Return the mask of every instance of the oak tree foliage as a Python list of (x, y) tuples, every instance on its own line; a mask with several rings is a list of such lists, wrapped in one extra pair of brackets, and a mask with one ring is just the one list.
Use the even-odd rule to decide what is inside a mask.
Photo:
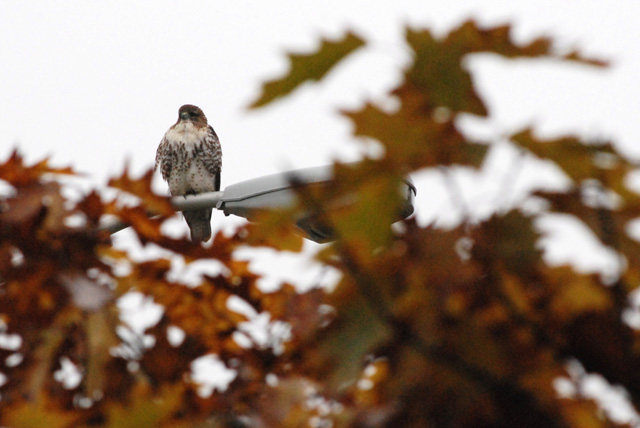
[[(566, 367), (576, 360), (588, 371), (625, 388), (632, 405), (640, 407), (640, 345), (637, 332), (622, 319), (640, 279), (640, 244), (628, 232), (629, 223), (640, 216), (640, 197), (628, 187), (627, 177), (638, 166), (620, 154), (612, 143), (592, 144), (572, 135), (543, 141), (532, 128), (513, 133), (509, 139), (524, 152), (555, 163), (573, 183), (567, 190), (530, 195), (547, 202), (540, 214), (526, 213), (516, 207), (481, 221), (466, 219), (457, 227), (447, 229), (419, 225), (411, 217), (392, 230), (400, 205), (398, 182), (408, 174), (428, 168), (481, 167), (492, 142), (474, 141), (460, 131), (457, 120), (462, 114), (489, 115), (464, 59), (485, 52), (512, 60), (574, 62), (590, 66), (605, 66), (576, 52), (559, 53), (547, 37), (524, 44), (514, 43), (508, 26), (485, 29), (470, 20), (442, 37), (427, 30), (406, 29), (406, 45), (412, 54), (400, 83), (388, 94), (397, 104), (392, 110), (370, 102), (341, 114), (352, 123), (356, 142), (363, 136), (383, 146), (384, 155), (355, 164), (335, 164), (336, 180), (327, 188), (299, 189), (298, 205), (282, 212), (262, 213), (262, 222), (242, 227), (229, 236), (219, 232), (208, 247), (161, 234), (162, 223), (175, 214), (167, 198), (151, 193), (151, 172), (137, 179), (126, 171), (108, 184), (137, 202), (124, 204), (93, 191), (76, 201), (66, 198), (59, 175), (75, 173), (71, 168), (51, 168), (46, 160), (29, 166), (17, 151), (0, 165), (0, 178), (6, 185), (0, 200), (0, 372), (4, 375), (0, 393), (0, 426), (13, 427), (449, 427), (619, 427), (585, 395)], [(266, 246), (300, 252), (302, 239), (291, 226), (291, 217), (302, 211), (314, 213), (315, 220), (334, 229), (337, 238), (317, 255), (319, 261), (338, 270), (342, 277), (333, 291), (317, 288), (301, 294), (289, 283), (272, 292), (263, 292), (248, 264), (233, 257), (238, 248)], [(621, 271), (608, 283), (599, 275), (579, 273), (572, 266), (551, 266), (542, 259), (536, 217), (548, 211), (575, 216), (621, 258)], [(354, 34), (337, 41), (323, 41), (316, 53), (291, 55), (290, 72), (265, 84), (252, 109), (286, 96), (307, 80), (321, 80), (335, 65), (367, 44)], [(290, 326), (291, 333), (279, 349), (258, 343), (248, 346), (235, 337), (247, 317), (228, 306), (232, 296)], [(129, 292), (140, 292), (164, 308), (160, 321), (144, 333), (154, 343), (146, 345), (120, 333), (127, 328), (118, 316), (117, 300)], [(131, 227), (142, 245), (155, 245), (175, 255), (141, 262), (113, 246), (110, 235), (99, 227), (101, 217), (114, 214)], [(226, 390), (203, 395), (192, 376), (191, 362), (204, 355), (215, 355), (236, 374)], [(195, 287), (170, 274), (175, 256), (191, 263), (216, 263), (223, 267), (217, 276), (204, 275)], [(66, 359), (80, 370), (80, 382), (68, 386), (56, 375)], [(570, 378), (576, 384), (575, 394), (560, 396), (553, 385), (557, 378)], [(180, 344), (167, 339), (167, 331), (176, 326), (185, 333)], [(595, 202), (584, 195), (588, 187), (602, 197)], [(429, 198), (429, 189), (418, 189), (420, 198)], [(603, 203), (614, 194), (615, 204)]]

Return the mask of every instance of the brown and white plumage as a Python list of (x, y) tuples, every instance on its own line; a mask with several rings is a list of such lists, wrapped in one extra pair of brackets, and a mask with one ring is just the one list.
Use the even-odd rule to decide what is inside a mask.
[[(220, 190), (221, 159), (222, 155), (220, 142), (214, 130), (208, 123), (206, 117), (200, 108), (192, 105), (183, 105), (179, 110), (179, 119), (166, 133), (157, 150), (155, 164), (155, 169), (160, 168), (164, 180), (168, 182), (170, 192), (172, 196), (204, 193)], [(211, 227), (210, 222), (212, 209), (203, 209), (182, 212), (191, 231), (191, 241), (207, 241), (211, 236)]]

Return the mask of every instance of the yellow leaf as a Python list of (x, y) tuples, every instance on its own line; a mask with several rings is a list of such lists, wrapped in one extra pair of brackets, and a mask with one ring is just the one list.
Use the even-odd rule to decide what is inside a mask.
[(126, 404), (113, 403), (107, 407), (107, 417), (108, 423), (104, 425), (107, 428), (154, 428), (160, 426), (169, 419), (174, 412), (180, 407), (185, 386), (181, 384), (179, 385), (165, 385), (159, 390), (157, 394), (154, 394), (148, 385), (138, 384), (131, 393), (131, 400)]
[(68, 411), (58, 408), (45, 397), (41, 396), (36, 400), (32, 402), (26, 401), (14, 404), (5, 408), (0, 416), (0, 425), (13, 428), (40, 428), (44, 427), (51, 428), (71, 428), (76, 426), (74, 422), (79, 419), (80, 413), (76, 411)]
[(612, 304), (611, 298), (609, 293), (601, 283), (597, 279), (596, 275), (582, 275), (577, 273), (570, 267), (566, 267), (552, 268), (548, 269), (545, 273), (550, 284), (555, 291), (551, 305), (551, 310), (559, 319), (567, 321), (589, 312), (600, 311), (605, 311), (611, 308)]
[(256, 222), (246, 226), (247, 235), (245, 242), (246, 244), (257, 247), (262, 246), (270, 247), (278, 250), (285, 251), (297, 252), (301, 251), (303, 243), (301, 232), (295, 225), (292, 220), (297, 214), (295, 210), (287, 209), (277, 210), (257, 212), (252, 220)]

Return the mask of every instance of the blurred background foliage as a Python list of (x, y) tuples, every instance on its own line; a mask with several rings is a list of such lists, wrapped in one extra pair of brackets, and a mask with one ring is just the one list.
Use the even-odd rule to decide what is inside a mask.
[[(65, 197), (62, 175), (74, 175), (70, 168), (51, 168), (46, 161), (27, 166), (17, 151), (0, 166), (0, 178), (7, 185), (0, 201), (0, 316), (3, 340), (0, 363), (5, 382), (0, 388), (0, 425), (8, 427), (462, 427), (622, 427), (580, 390), (580, 380), (568, 368), (573, 362), (625, 389), (632, 406), (640, 405), (639, 333), (622, 320), (640, 278), (639, 242), (628, 235), (628, 224), (640, 215), (640, 197), (628, 187), (628, 176), (638, 165), (620, 155), (610, 142), (587, 142), (573, 136), (541, 140), (532, 128), (510, 133), (508, 139), (525, 154), (554, 162), (572, 182), (565, 191), (541, 191), (529, 196), (539, 202), (535, 211), (515, 206), (480, 220), (465, 217), (456, 228), (421, 227), (412, 217), (391, 227), (403, 202), (398, 183), (409, 174), (429, 168), (481, 168), (492, 147), (492, 141), (475, 141), (459, 129), (458, 120), (465, 115), (489, 115), (464, 61), (473, 54), (492, 54), (509, 59), (550, 60), (603, 68), (606, 64), (571, 51), (559, 53), (547, 37), (516, 45), (507, 26), (483, 29), (470, 20), (441, 37), (428, 30), (406, 29), (406, 44), (413, 54), (400, 83), (388, 95), (392, 106), (366, 101), (359, 109), (340, 112), (353, 126), (355, 143), (380, 145), (380, 154), (356, 164), (334, 164), (336, 179), (325, 188), (298, 188), (298, 205), (282, 212), (262, 213), (262, 222), (241, 227), (232, 234), (217, 233), (208, 247), (163, 235), (161, 225), (175, 214), (168, 199), (151, 192), (152, 171), (136, 179), (126, 171), (108, 184), (121, 195), (113, 199), (94, 191), (75, 200)], [(234, 255), (241, 248), (269, 246), (277, 250), (301, 251), (303, 241), (290, 220), (301, 212), (312, 213), (316, 222), (334, 230), (337, 239), (317, 253), (318, 261), (339, 271), (341, 279), (331, 291), (319, 287), (301, 293), (290, 283), (268, 293), (257, 287), (260, 277)], [(536, 217), (551, 212), (575, 216), (620, 257), (620, 269), (611, 277), (580, 273), (570, 266), (552, 266), (543, 260)], [(255, 109), (278, 101), (306, 82), (322, 80), (336, 65), (368, 44), (350, 32), (340, 40), (324, 40), (313, 54), (291, 54), (289, 73), (264, 84), (262, 94), (249, 108)], [(122, 333), (125, 328), (116, 301), (129, 292), (140, 292), (164, 308), (159, 321), (144, 333), (150, 342)], [(285, 338), (246, 344), (236, 336), (247, 317), (228, 303), (236, 298), (290, 327)], [(131, 226), (142, 246), (158, 246), (171, 255), (141, 262), (113, 245), (99, 219), (112, 214)], [(226, 388), (202, 395), (192, 370), (193, 360), (212, 354), (234, 375)], [(169, 273), (177, 256), (185, 263), (215, 263), (222, 267), (218, 275), (203, 275), (195, 285), (189, 285)], [(69, 361), (80, 375), (71, 385), (58, 375)], [(554, 384), (560, 378), (574, 385), (571, 393), (560, 394)], [(184, 333), (179, 341), (170, 339), (172, 327)], [(429, 198), (429, 189), (418, 189), (419, 198)]]

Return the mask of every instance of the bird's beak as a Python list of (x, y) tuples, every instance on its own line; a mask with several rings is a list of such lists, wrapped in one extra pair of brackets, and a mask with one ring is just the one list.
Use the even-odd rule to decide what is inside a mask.
[(189, 118), (189, 114), (187, 112), (183, 112), (180, 114), (180, 118), (183, 120), (188, 120)]

